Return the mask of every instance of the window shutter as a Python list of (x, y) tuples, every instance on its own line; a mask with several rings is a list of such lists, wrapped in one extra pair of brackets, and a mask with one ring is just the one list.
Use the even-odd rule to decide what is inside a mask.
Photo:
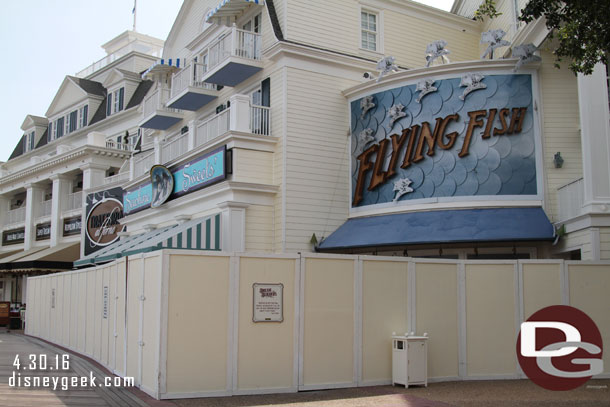
[(270, 105), (270, 78), (267, 78), (261, 82), (261, 92), (262, 106), (269, 107)]
[(52, 139), (53, 123), (51, 122), (49, 122), (48, 127), (47, 138), (47, 142), (51, 141)]
[(78, 111), (76, 110), (70, 113), (70, 118), (69, 129), (71, 133), (77, 129), (77, 125)]
[(30, 141), (29, 139), (30, 145), (30, 150), (34, 150), (35, 144), (35, 132), (31, 132), (33, 133), (30, 133)]
[(109, 116), (111, 115), (112, 111), (112, 93), (109, 92), (107, 96), (107, 106), (106, 115)]
[(87, 126), (88, 124), (88, 105), (85, 105), (83, 108), (83, 127)]
[(58, 119), (56, 124), (57, 128), (57, 138), (59, 138), (63, 136), (64, 134), (64, 117), (62, 117)]
[(119, 111), (121, 111), (123, 110), (124, 94), (124, 89), (122, 86), (119, 91)]
[(28, 150), (28, 135), (26, 134), (24, 134), (22, 138), (22, 148), (23, 152), (27, 152)]

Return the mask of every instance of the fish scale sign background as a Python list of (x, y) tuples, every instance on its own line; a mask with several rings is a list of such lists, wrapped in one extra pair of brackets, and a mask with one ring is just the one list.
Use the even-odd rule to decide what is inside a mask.
[[(536, 199), (538, 195), (536, 159), (536, 129), (532, 88), (532, 74), (481, 74), (479, 88), (469, 92), (462, 76), (437, 80), (428, 77), (428, 93), (418, 90), (425, 88), (425, 82), (409, 84), (369, 95), (351, 101), (351, 178), (352, 208), (382, 204), (390, 205), (442, 201), (469, 200), (473, 197), (495, 199)], [(405, 179), (408, 186), (402, 194), (396, 191), (396, 183)], [(381, 153), (383, 162), (377, 165)], [(450, 136), (455, 132), (453, 144)]]

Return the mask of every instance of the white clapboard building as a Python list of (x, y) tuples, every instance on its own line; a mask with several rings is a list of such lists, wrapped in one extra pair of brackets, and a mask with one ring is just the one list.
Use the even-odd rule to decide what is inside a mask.
[[(129, 163), (120, 170), (125, 231), (116, 243), (95, 246), (78, 265), (98, 263), (152, 247), (165, 247), (235, 251), (287, 252), (310, 251), (467, 259), (605, 259), (609, 257), (609, 179), (607, 73), (601, 64), (593, 75), (575, 77), (565, 66), (556, 70), (544, 23), (519, 24), (515, 14), (522, 5), (510, 0), (497, 2), (502, 17), (481, 22), (471, 19), (478, 2), (458, 2), (449, 13), (412, 2), (327, 2), (316, 4), (293, 1), (185, 1), (167, 39), (162, 57), (141, 76), (153, 83), (144, 100), (139, 122), (143, 141)], [(151, 176), (151, 167), (165, 172), (163, 194)], [(379, 71), (378, 62), (391, 55), (387, 71)], [(133, 250), (135, 235), (150, 243)], [(93, 191), (100, 196), (108, 189), (103, 185)]]
[(26, 284), (23, 276), (41, 274), (72, 269), (72, 262), (80, 257), (82, 225), (83, 191), (102, 185), (111, 186), (119, 181), (119, 170), (128, 163), (139, 132), (140, 106), (152, 82), (143, 80), (140, 74), (161, 55), (164, 41), (132, 31), (126, 31), (102, 46), (108, 55), (74, 75), (66, 75), (44, 116), (27, 115), (21, 126), (23, 135), (8, 160), (0, 165), (0, 224), (2, 228), (2, 240), (0, 250), (0, 300), (11, 302), (16, 309), (25, 299)]

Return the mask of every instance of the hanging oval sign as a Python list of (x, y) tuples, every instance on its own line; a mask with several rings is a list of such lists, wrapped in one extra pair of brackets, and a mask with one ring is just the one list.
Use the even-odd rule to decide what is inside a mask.
[(167, 201), (173, 190), (174, 186), (174, 180), (173, 175), (169, 170), (169, 169), (162, 165), (154, 165), (150, 170), (152, 193), (151, 207), (155, 208), (160, 206)]
[(104, 198), (94, 205), (87, 217), (86, 230), (87, 237), (93, 245), (102, 246), (106, 246), (114, 242), (119, 238), (118, 233), (123, 230), (119, 220), (123, 217), (123, 205), (119, 200), (112, 198)]

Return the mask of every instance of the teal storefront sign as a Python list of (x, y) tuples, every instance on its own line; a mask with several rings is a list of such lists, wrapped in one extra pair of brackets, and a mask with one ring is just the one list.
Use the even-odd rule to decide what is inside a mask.
[[(168, 201), (187, 194), (226, 179), (227, 172), (226, 167), (226, 145), (222, 147), (203, 155), (175, 168), (170, 168), (173, 178), (173, 189)], [(154, 196), (153, 186), (150, 180), (147, 182), (126, 190), (123, 195), (123, 210), (125, 215), (139, 211), (150, 207)]]

